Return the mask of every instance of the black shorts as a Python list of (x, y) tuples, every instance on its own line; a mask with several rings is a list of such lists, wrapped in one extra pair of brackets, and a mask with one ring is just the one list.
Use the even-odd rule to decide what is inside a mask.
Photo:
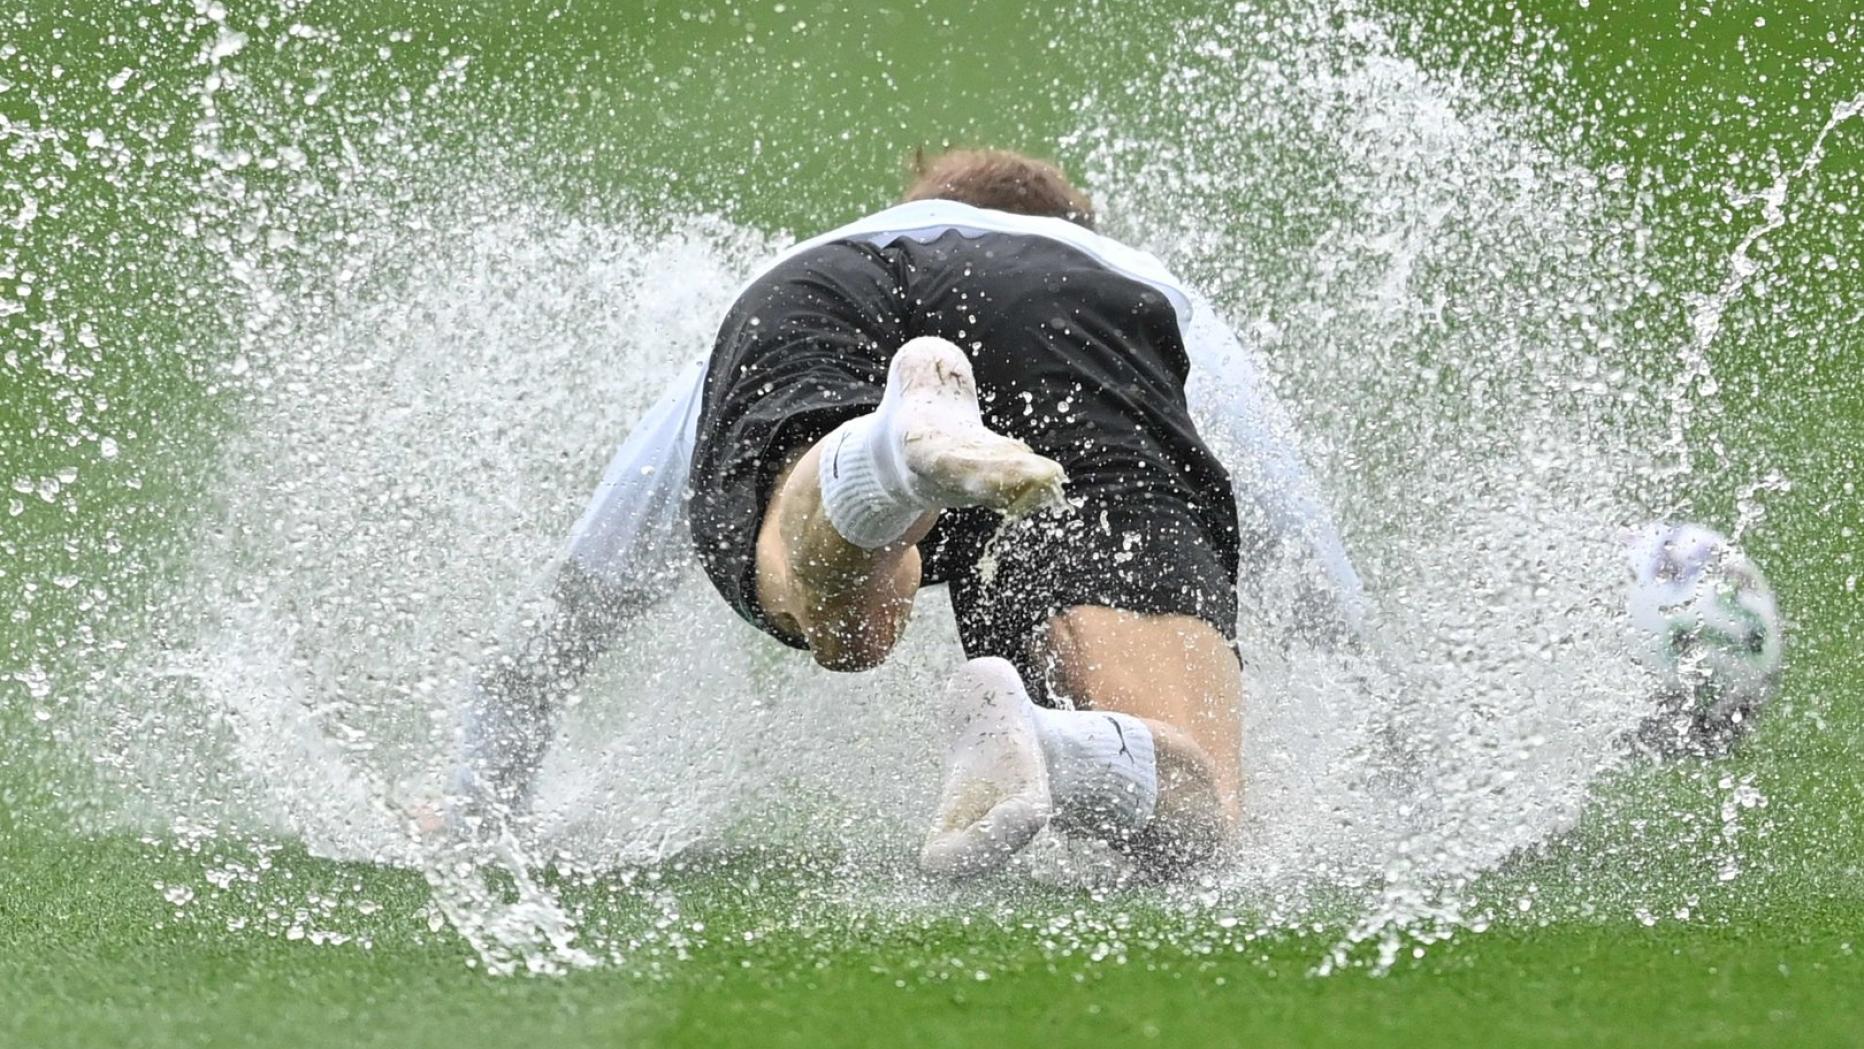
[(788, 463), (845, 420), (872, 410), (880, 402), (891, 355), (913, 337), (932, 335), (952, 340), (971, 356), (986, 424), (1062, 464), (1073, 511), (1010, 521), (984, 509), (948, 511), (921, 545), (925, 585), (948, 583), (966, 656), (1000, 655), (1017, 665), (1034, 694), (1045, 692), (1037, 641), (1054, 614), (1081, 605), (1198, 617), (1232, 640), (1236, 622), (1237, 518), (1229, 476), (1199, 437), (1185, 405), (1186, 356), (1175, 310), (1158, 290), (1114, 272), (1070, 246), (1040, 237), (1001, 234), (967, 237), (953, 231), (931, 242), (830, 243), (789, 258), (749, 286), (723, 322), (709, 367), (691, 476), (690, 519), (696, 550), (716, 588), (746, 620), (790, 645), (802, 646), (767, 620), (756, 598), (755, 541), (775, 478)]

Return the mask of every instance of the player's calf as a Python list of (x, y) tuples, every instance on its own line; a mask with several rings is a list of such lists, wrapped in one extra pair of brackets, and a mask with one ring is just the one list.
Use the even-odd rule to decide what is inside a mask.
[(1064, 475), (1058, 463), (1032, 452), (1025, 443), (992, 432), (983, 424), (970, 362), (959, 348), (943, 339), (918, 338), (901, 347), (891, 362), (886, 390), (876, 410), (846, 422), (807, 451), (780, 481), (767, 509), (757, 548), (757, 585), (760, 604), (777, 626), (804, 640), (821, 665), (836, 670), (864, 670), (884, 660), (903, 629), (921, 576), (915, 544), (931, 530), (940, 509), (980, 505), (1015, 514), (1059, 502)]

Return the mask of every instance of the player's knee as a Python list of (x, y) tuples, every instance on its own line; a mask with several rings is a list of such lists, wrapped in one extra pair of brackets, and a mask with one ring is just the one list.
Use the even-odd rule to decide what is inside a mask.
[(1159, 800), (1152, 820), (1128, 842), (1128, 850), (1148, 877), (1173, 878), (1210, 860), (1234, 834), (1236, 821), (1234, 799), (1226, 799), (1221, 791), (1216, 765), (1209, 753), (1181, 729), (1155, 722), (1153, 728), (1159, 780)]
[(860, 672), (876, 668), (884, 662), (890, 652), (890, 646), (866, 645), (858, 643), (851, 644), (838, 642), (817, 643), (812, 641), (810, 648), (811, 653), (818, 666), (834, 672)]
[(1179, 878), (1210, 861), (1229, 838), (1229, 829), (1220, 818), (1206, 810), (1188, 813), (1174, 819), (1162, 820), (1156, 818), (1145, 827), (1119, 846), (1132, 860), (1140, 877), (1146, 880), (1163, 881)]
[(883, 663), (890, 655), (904, 623), (876, 621), (872, 618), (850, 620), (832, 617), (827, 622), (820, 622), (805, 631), (806, 640), (815, 662), (825, 669), (838, 672), (858, 672), (873, 669)]

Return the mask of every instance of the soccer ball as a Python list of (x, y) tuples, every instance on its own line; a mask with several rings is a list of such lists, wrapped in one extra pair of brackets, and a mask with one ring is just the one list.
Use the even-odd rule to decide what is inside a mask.
[(1628, 534), (1627, 555), (1633, 573), (1627, 603), (1638, 661), (1656, 677), (1657, 711), (1639, 727), (1637, 744), (1663, 756), (1724, 754), (1740, 741), (1776, 690), (1782, 661), (1783, 629), (1772, 590), (1758, 568), (1727, 538), (1700, 524), (1658, 522)]

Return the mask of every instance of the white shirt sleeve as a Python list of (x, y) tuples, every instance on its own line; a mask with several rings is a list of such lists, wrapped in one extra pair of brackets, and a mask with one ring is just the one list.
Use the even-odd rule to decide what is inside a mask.
[(647, 604), (671, 592), (694, 561), (687, 524), (686, 494), (706, 371), (704, 358), (687, 365), (665, 394), (628, 435), (608, 465), (603, 478), (569, 537), (567, 558), (624, 597)]
[(1192, 320), (1183, 333), (1190, 364), (1187, 399), (1202, 435), (1231, 473), (1237, 498), (1242, 552), (1240, 574), (1241, 596), (1272, 624), (1304, 640), (1329, 642), (1361, 634), (1365, 623), (1365, 602), (1361, 580), (1348, 555), (1336, 525), (1300, 455), (1298, 435), (1284, 406), (1275, 398), (1253, 353), (1243, 346), (1208, 301), (1193, 296)]

